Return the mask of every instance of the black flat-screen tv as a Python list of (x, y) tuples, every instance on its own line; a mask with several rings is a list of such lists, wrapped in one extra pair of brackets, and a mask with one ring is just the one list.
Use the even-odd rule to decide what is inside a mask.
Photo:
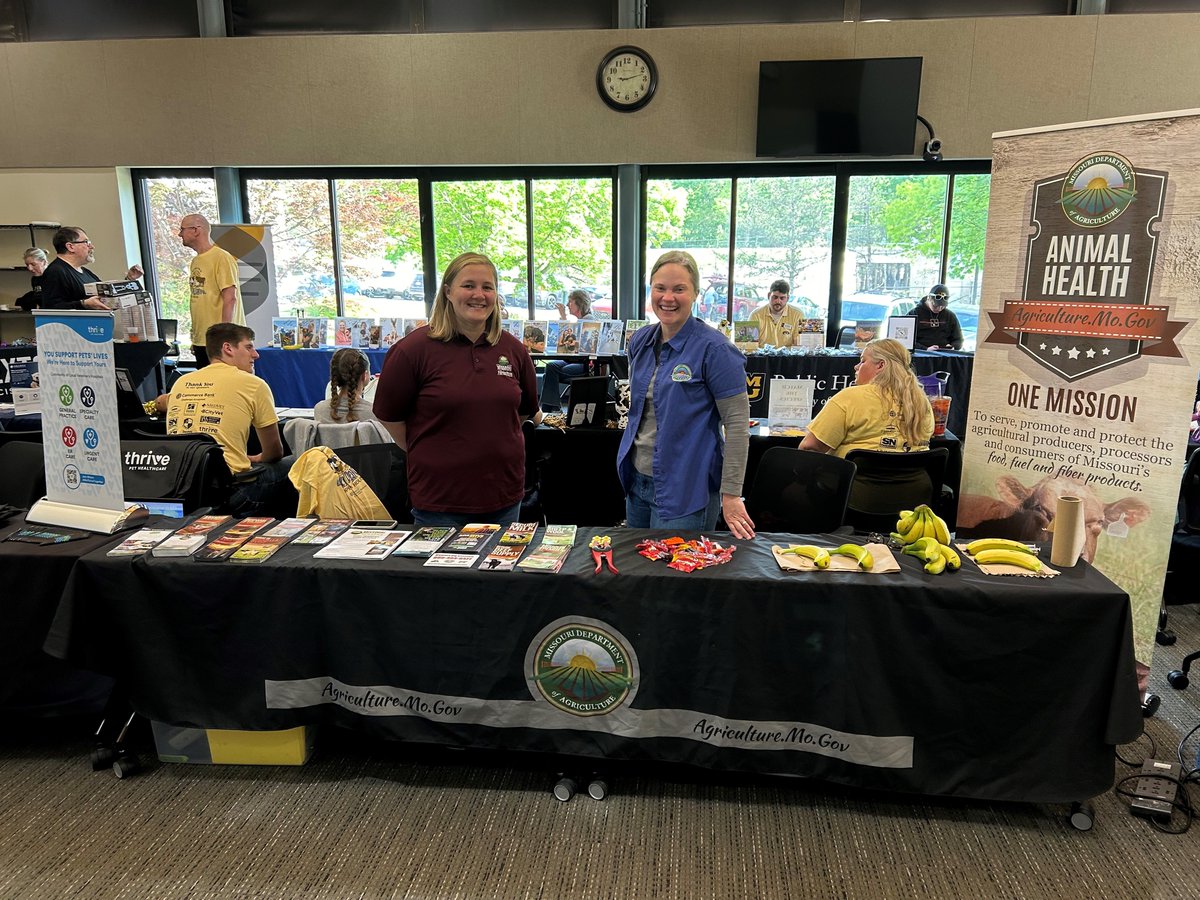
[(756, 156), (760, 157), (783, 158), (832, 155), (909, 156), (914, 150), (922, 61), (920, 57), (786, 61), (760, 61)]

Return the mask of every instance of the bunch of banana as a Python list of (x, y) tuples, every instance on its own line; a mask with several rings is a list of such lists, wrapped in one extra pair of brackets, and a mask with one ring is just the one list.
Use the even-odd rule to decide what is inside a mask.
[(934, 513), (932, 509), (923, 504), (914, 509), (901, 511), (900, 516), (896, 524), (896, 531), (891, 534), (892, 539), (907, 546), (924, 537), (934, 538), (940, 545), (950, 545), (950, 534), (946, 522)]
[(916, 556), (924, 562), (924, 570), (929, 574), (941, 574), (944, 570), (957, 571), (961, 565), (961, 559), (956, 551), (947, 544), (942, 544), (934, 537), (925, 536), (918, 539), (904, 547), (904, 554)]
[(812, 545), (796, 545), (780, 550), (780, 553), (801, 556), (811, 559), (816, 567), (823, 570), (829, 566), (830, 558), (830, 553), (823, 548)]
[(1025, 544), (1017, 541), (995, 538), (977, 539), (966, 546), (967, 551), (979, 565), (998, 564), (1008, 564), (1018, 566), (1034, 572), (1041, 572), (1042, 563), (1031, 548)]

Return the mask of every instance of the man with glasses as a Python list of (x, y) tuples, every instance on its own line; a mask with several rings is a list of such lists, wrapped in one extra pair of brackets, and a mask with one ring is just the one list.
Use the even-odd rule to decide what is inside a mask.
[(245, 325), (245, 320), (237, 261), (234, 256), (211, 241), (211, 224), (202, 214), (190, 214), (183, 217), (178, 233), (183, 245), (196, 253), (189, 266), (191, 339), (198, 369), (209, 364), (209, 358), (205, 346), (205, 336), (212, 325), (223, 323)]
[(963, 336), (960, 324), (955, 314), (947, 309), (949, 301), (949, 292), (944, 284), (936, 284), (930, 290), (921, 303), (907, 314), (917, 318), (917, 326), (914, 345), (917, 349), (940, 350), (960, 350), (963, 344)]
[[(95, 261), (94, 246), (83, 229), (71, 226), (64, 226), (54, 233), (53, 244), (58, 256), (46, 268), (41, 278), (40, 307), (44, 309), (84, 309), (107, 310), (106, 304), (97, 297), (88, 295), (85, 286), (102, 280), (84, 265)], [(124, 280), (139, 280), (144, 272), (140, 266), (134, 265), (125, 273)]]

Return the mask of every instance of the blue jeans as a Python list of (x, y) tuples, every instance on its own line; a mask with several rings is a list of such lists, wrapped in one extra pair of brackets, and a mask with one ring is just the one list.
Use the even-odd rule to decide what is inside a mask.
[(238, 517), (259, 516), (280, 512), (279, 504), (286, 495), (285, 491), (291, 487), (287, 477), (291, 467), (295, 460), (295, 456), (287, 456), (282, 459), (271, 463), (259, 464), (260, 470), (256, 478), (252, 481), (244, 484), (235, 482), (235, 486), (226, 507), (230, 514)]
[(448, 525), (459, 528), (472, 523), (491, 523), (506, 527), (511, 523), (520, 521), (521, 502), (513, 506), (493, 512), (473, 513), (462, 514), (458, 513), (419, 510), (415, 508), (411, 509), (415, 524), (419, 526), (434, 525)]
[(540, 400), (541, 407), (544, 411), (557, 412), (562, 411), (561, 384), (568, 384), (576, 377), (582, 376), (587, 370), (583, 364), (577, 363), (570, 363), (564, 360), (549, 360), (544, 366)]
[(627, 526), (631, 527), (675, 530), (680, 531), (702, 531), (715, 529), (721, 506), (719, 492), (710, 493), (707, 507), (690, 514), (673, 518), (661, 518), (656, 504), (653, 478), (635, 471), (632, 486), (626, 497)]

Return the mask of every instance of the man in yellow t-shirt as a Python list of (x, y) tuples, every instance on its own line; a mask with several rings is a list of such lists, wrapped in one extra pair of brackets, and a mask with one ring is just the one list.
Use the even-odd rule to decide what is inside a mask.
[[(253, 374), (253, 361), (258, 358), (252, 330), (243, 325), (220, 323), (208, 328), (205, 345), (212, 364), (177, 380), (166, 400), (167, 434), (209, 434), (222, 448), (226, 465), (234, 475), (246, 472), (253, 466), (259, 467), (259, 475), (252, 481), (238, 484), (229, 502), (227, 511), (236, 515), (257, 515), (274, 496), (280, 483), (286, 480), (293, 458), (285, 457), (271, 390), (266, 382)], [(255, 429), (262, 450), (252, 455), (247, 452), (250, 427)]]
[(191, 326), (191, 339), (198, 367), (206, 366), (210, 360), (205, 347), (205, 337), (211, 325), (226, 322), (244, 325), (245, 321), (237, 262), (234, 256), (212, 242), (210, 222), (202, 215), (190, 214), (182, 219), (179, 234), (183, 245), (195, 251), (197, 255), (191, 260), (189, 272)]
[(787, 281), (781, 279), (773, 282), (770, 288), (767, 305), (756, 309), (751, 318), (759, 324), (759, 332), (758, 343), (760, 347), (769, 344), (776, 347), (792, 346), (796, 344), (804, 314), (798, 308), (790, 306), (787, 302), (790, 292), (790, 286)]

